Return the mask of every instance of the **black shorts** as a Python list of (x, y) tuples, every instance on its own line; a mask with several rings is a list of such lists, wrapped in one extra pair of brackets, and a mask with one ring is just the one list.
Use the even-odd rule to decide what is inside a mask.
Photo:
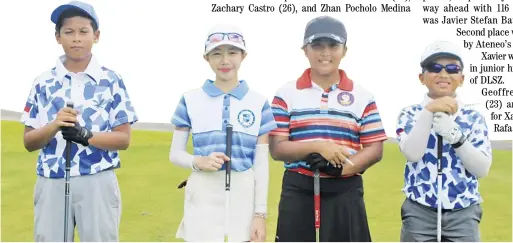
[[(371, 241), (363, 195), (364, 194), (362, 176), (352, 176), (354, 177), (333, 179), (323, 178), (320, 179), (321, 197), (321, 212), (320, 241), (327, 242), (345, 242), (349, 241), (366, 242)], [(283, 177), (282, 190), (279, 206), (279, 210), (275, 242), (316, 242), (314, 220), (313, 177), (308, 176), (286, 170)]]

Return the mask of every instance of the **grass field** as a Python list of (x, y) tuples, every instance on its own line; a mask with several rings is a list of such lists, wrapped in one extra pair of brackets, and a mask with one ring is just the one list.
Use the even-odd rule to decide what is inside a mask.
[[(174, 238), (177, 227), (182, 217), (183, 201), (183, 190), (176, 189), (177, 184), (188, 176), (187, 170), (172, 165), (167, 159), (172, 133), (143, 131), (134, 131), (130, 150), (121, 152), (122, 168), (117, 171), (122, 194), (123, 212), (120, 233), (120, 241), (182, 241)], [(2, 121), (1, 186), (1, 241), (33, 241), (33, 201), (32, 196), (35, 179), (35, 164), (37, 152), (29, 153), (24, 150), (22, 139), (23, 128), (19, 123)], [(398, 241), (400, 230), (400, 207), (404, 198), (401, 192), (404, 160), (395, 144), (386, 144), (383, 160), (365, 173), (365, 198), (373, 241)], [(512, 242), (512, 151), (493, 151), (494, 160), (489, 176), (481, 180), (480, 189), (484, 198), (481, 231), (483, 241), (499, 241)], [(280, 162), (271, 161), (268, 231), (267, 240), (273, 241), (274, 237), (283, 168)]]

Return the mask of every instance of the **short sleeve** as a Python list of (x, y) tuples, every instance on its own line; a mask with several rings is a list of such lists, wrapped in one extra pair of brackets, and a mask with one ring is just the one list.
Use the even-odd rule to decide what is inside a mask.
[(396, 138), (400, 143), (402, 138), (408, 135), (413, 127), (414, 121), (414, 115), (409, 107), (406, 107), (401, 110), (398, 116), (396, 124)]
[(485, 119), (481, 114), (476, 112), (472, 119), (473, 121), (472, 125), (471, 134), (469, 134), (468, 141), (470, 141), (472, 145), (478, 149), (490, 159), (492, 159), (492, 152), (491, 143), (488, 135), (489, 133), (487, 125)]
[(375, 101), (372, 98), (366, 106), (362, 115), (360, 127), (360, 140), (361, 144), (368, 144), (383, 141), (388, 139), (384, 129), (380, 115)]
[(277, 128), (276, 128), (270, 132), (270, 135), (277, 136), (284, 136), (289, 137), (290, 133), (290, 127), (289, 129), (290, 120), (290, 116), (287, 103), (284, 98), (278, 94), (273, 98), (273, 100), (271, 104), (271, 108), (274, 118), (276, 122)]
[(176, 108), (171, 121), (174, 126), (179, 127), (191, 127), (191, 122), (187, 111), (187, 107), (186, 103), (185, 98), (186, 97), (182, 96)]
[(277, 127), (273, 114), (272, 110), (267, 100), (266, 100), (262, 108), (261, 115), (262, 117), (258, 136), (261, 136), (268, 133), (273, 130), (277, 128)]
[(123, 79), (118, 75), (118, 80), (113, 83), (113, 97), (112, 108), (109, 113), (109, 121), (112, 128), (128, 123), (131, 125), (139, 120), (138, 118), (124, 83)]
[(32, 87), (29, 95), (26, 101), (25, 106), (21, 115), (21, 120), (20, 122), (24, 124), (26, 126), (31, 127), (36, 129), (40, 127), (41, 125), (39, 119), (38, 96), (40, 93), (40, 85), (36, 82), (34, 82), (33, 87)]

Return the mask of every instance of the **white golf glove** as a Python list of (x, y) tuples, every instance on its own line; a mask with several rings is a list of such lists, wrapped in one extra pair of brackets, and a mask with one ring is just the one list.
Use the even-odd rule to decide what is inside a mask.
[(456, 143), (461, 139), (462, 133), (458, 124), (447, 114), (443, 112), (437, 112), (434, 114), (433, 123), (433, 128), (437, 134), (441, 135), (445, 141), (446, 141), (450, 144), (454, 144)]

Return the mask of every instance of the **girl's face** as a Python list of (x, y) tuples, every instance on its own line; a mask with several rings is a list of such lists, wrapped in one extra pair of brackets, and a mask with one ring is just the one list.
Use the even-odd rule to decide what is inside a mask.
[(241, 49), (228, 45), (222, 45), (215, 48), (206, 55), (205, 58), (216, 75), (216, 80), (223, 81), (228, 81), (237, 80), (237, 74), (241, 64), (244, 59), (246, 55)]

